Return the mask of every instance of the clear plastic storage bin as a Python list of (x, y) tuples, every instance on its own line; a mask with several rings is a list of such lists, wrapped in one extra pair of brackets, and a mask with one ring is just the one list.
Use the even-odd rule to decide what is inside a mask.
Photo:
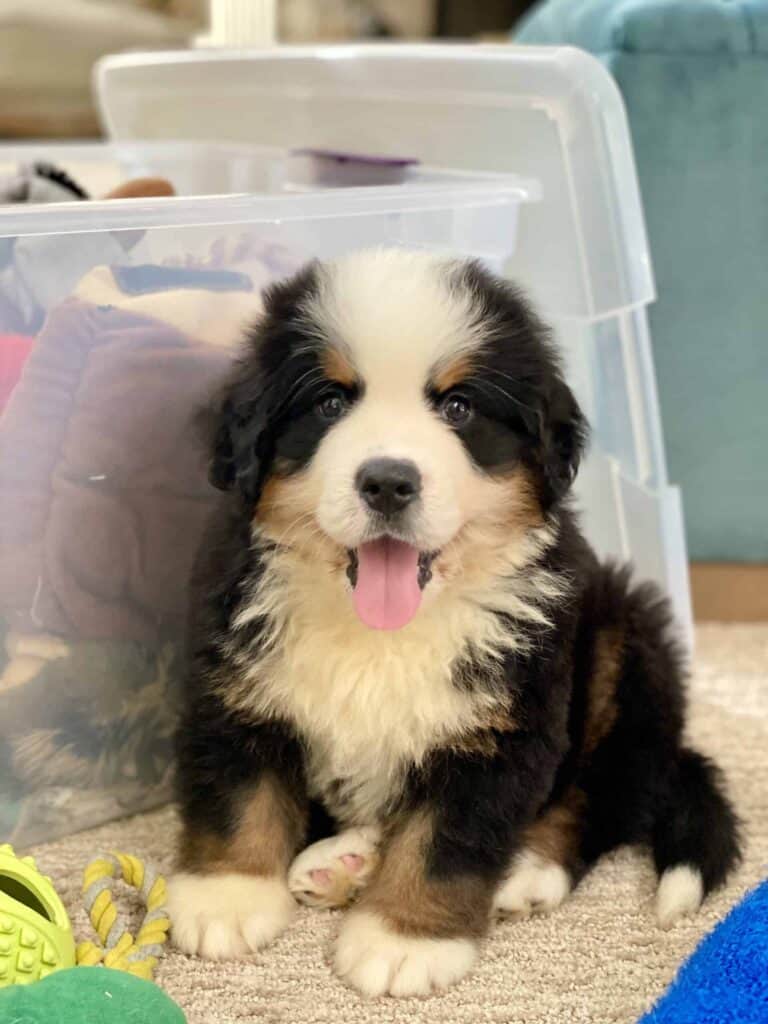
[(284, 174), (286, 151), (281, 148), (238, 143), (211, 143), (195, 141), (118, 142), (107, 146), (100, 142), (44, 142), (0, 145), (0, 175), (11, 173), (18, 167), (40, 161), (62, 168), (94, 198), (102, 197), (119, 184), (130, 179), (151, 176), (163, 177), (172, 183), (179, 196), (192, 196), (274, 191)]
[(419, 159), (388, 160), (382, 157), (273, 146), (177, 139), (160, 141), (135, 140), (109, 143), (76, 143), (44, 142), (0, 145), (0, 177), (22, 166), (42, 162), (63, 168), (95, 199), (103, 197), (112, 189), (127, 180), (145, 177), (161, 177), (169, 180), (178, 196), (194, 196), (252, 194), (285, 194), (353, 187), (396, 186), (421, 191), (450, 186), (519, 187), (521, 196), (531, 200), (540, 194), (535, 181), (522, 181), (515, 176), (426, 166)]
[[(23, 846), (161, 803), (170, 795), (172, 737), (189, 569), (214, 493), (207, 483), (203, 456), (190, 434), (190, 418), (226, 369), (245, 326), (260, 310), (262, 288), (314, 257), (328, 258), (363, 247), (386, 245), (416, 246), (476, 257), (498, 268), (513, 254), (519, 208), (536, 190), (513, 179), (410, 167), (400, 186), (307, 192), (306, 175), (291, 179), (292, 156), (284, 150), (185, 145), (0, 147), (0, 170), (37, 158), (59, 162), (97, 194), (136, 174), (164, 174), (189, 198), (117, 200), (0, 208), (0, 838)], [(262, 194), (197, 196), (196, 192), (256, 189)]]
[(464, 169), (515, 173), (539, 182), (542, 200), (522, 208), (516, 247), (504, 270), (526, 287), (556, 331), (572, 381), (593, 427), (591, 452), (576, 482), (586, 531), (600, 555), (634, 563), (638, 577), (655, 579), (670, 594), (684, 640), (692, 645), (692, 622), (680, 492), (668, 481), (646, 309), (656, 296), (627, 120), (620, 94), (608, 71), (594, 57), (573, 48), (388, 44), (358, 46), (282, 47), (261, 51), (208, 50), (109, 57), (97, 67), (96, 84), (105, 124), (114, 138), (202, 137), (215, 129), (217, 138), (260, 141), (283, 146), (347, 147)]

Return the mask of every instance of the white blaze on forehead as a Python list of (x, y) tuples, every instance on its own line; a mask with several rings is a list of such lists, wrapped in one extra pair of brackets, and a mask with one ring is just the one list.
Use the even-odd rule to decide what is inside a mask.
[(422, 485), (420, 500), (410, 517), (411, 543), (423, 551), (442, 548), (456, 533), (466, 518), (471, 518), (478, 493), (478, 476), (457, 434), (436, 416), (425, 395), (431, 376), (482, 345), (487, 329), (480, 304), (470, 289), (459, 284), (459, 265), (444, 257), (400, 250), (376, 250), (358, 253), (320, 268), (317, 292), (307, 300), (303, 311), (308, 322), (353, 365), (364, 385), (360, 401), (325, 435), (305, 476), (316, 492), (316, 522), (329, 537), (344, 547), (357, 547), (369, 528), (369, 515), (355, 488), (356, 473), (365, 460), (377, 455), (408, 460), (417, 465)]
[(319, 293), (310, 303), (306, 313), (319, 325), (330, 342), (348, 351), (367, 388), (381, 391), (393, 389), (401, 396), (417, 389), (421, 394), (431, 371), (435, 366), (475, 350), (482, 344), (485, 333), (477, 303), (470, 290), (452, 285), (452, 260), (427, 253), (392, 250), (371, 250), (344, 258), (323, 268)]

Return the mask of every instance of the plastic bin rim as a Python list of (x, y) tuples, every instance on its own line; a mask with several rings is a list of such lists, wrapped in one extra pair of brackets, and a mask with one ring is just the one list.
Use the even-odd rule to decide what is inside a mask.
[(432, 211), (516, 205), (537, 198), (533, 185), (491, 182), (485, 185), (467, 184), (348, 188), (313, 192), (304, 191), (274, 195), (255, 194), (179, 197), (156, 199), (120, 199), (54, 204), (33, 204), (22, 209), (17, 205), (0, 210), (0, 237), (147, 229), (163, 227), (196, 227), (210, 225), (262, 223)]
[(105, 69), (132, 68), (163, 64), (198, 63), (208, 57), (212, 60), (232, 62), (269, 57), (292, 58), (299, 59), (308, 57), (332, 60), (357, 59), (370, 57), (397, 60), (409, 57), (420, 60), (443, 60), (448, 55), (457, 60), (479, 60), (495, 61), (513, 55), (517, 59), (539, 60), (544, 56), (554, 62), (561, 59), (572, 60), (582, 56), (591, 61), (587, 54), (576, 47), (567, 45), (539, 46), (525, 46), (506, 43), (477, 43), (469, 45), (441, 42), (367, 43), (281, 44), (279, 48), (259, 46), (243, 48), (229, 47), (183, 50), (159, 50), (105, 55), (96, 62), (94, 73), (98, 79)]
[(91, 139), (42, 139), (7, 140), (0, 143), (0, 161), (22, 161), (26, 159), (44, 158), (50, 163), (57, 157), (88, 161), (99, 158), (106, 154), (129, 154), (138, 151), (149, 156), (171, 158), (179, 155), (211, 153), (215, 156), (272, 159), (284, 158), (289, 152), (285, 147), (244, 142), (210, 139)]

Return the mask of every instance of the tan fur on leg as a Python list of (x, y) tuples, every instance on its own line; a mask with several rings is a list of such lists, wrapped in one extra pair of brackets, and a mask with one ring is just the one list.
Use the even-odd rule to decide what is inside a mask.
[(265, 776), (243, 801), (234, 834), (229, 837), (186, 830), (180, 843), (179, 866), (183, 869), (203, 873), (223, 871), (239, 871), (256, 875), (284, 875), (301, 843), (306, 825), (306, 808), (298, 803), (273, 776)]
[(168, 885), (168, 904), (176, 945), (185, 952), (216, 960), (232, 958), (252, 952), (271, 941), (288, 924), (295, 905), (286, 882), (287, 869), (302, 840), (306, 825), (306, 808), (294, 799), (274, 776), (264, 776), (243, 802), (234, 832), (230, 837), (185, 831), (180, 848), (180, 864), (183, 870), (170, 879)]
[(335, 966), (340, 976), (366, 995), (390, 994), (400, 996), (426, 995), (456, 982), (470, 970), (477, 956), (477, 939), (487, 930), (492, 897), (492, 886), (475, 877), (437, 879), (429, 877), (428, 860), (434, 829), (433, 816), (426, 812), (420, 812), (399, 821), (384, 840), (380, 868), (362, 895), (359, 906), (346, 917), (336, 945)]
[(397, 825), (385, 839), (380, 867), (361, 899), (361, 906), (380, 914), (399, 931), (405, 934), (445, 938), (457, 936), (481, 936), (487, 929), (492, 889), (479, 879), (474, 877), (443, 879), (429, 878), (427, 860), (433, 833), (433, 817), (425, 811), (408, 818)]

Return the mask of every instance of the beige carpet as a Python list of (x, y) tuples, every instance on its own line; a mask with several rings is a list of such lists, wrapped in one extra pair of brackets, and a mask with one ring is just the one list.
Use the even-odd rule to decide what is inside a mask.
[[(626, 850), (602, 862), (561, 909), (550, 917), (500, 925), (492, 933), (479, 966), (469, 978), (447, 994), (427, 1000), (363, 1000), (340, 984), (329, 971), (328, 952), (339, 916), (317, 911), (300, 911), (288, 932), (258, 957), (228, 964), (211, 964), (170, 952), (158, 972), (158, 981), (187, 1013), (189, 1024), (232, 1024), (236, 1022), (343, 1022), (347, 1024), (446, 1022), (503, 1022), (507, 1024), (630, 1024), (657, 998), (699, 939), (747, 890), (768, 873), (768, 796), (765, 779), (768, 756), (768, 626), (710, 625), (699, 629), (690, 734), (703, 751), (716, 755), (726, 772), (733, 798), (744, 821), (747, 843), (744, 864), (725, 890), (708, 900), (700, 914), (665, 933), (656, 928), (650, 911), (654, 877), (644, 855)], [(73, 915), (78, 937), (86, 934), (87, 922), (79, 906), (79, 876), (92, 854), (112, 848), (133, 852), (169, 864), (176, 822), (172, 810), (165, 810), (103, 827), (36, 850), (42, 868), (52, 875)]]

